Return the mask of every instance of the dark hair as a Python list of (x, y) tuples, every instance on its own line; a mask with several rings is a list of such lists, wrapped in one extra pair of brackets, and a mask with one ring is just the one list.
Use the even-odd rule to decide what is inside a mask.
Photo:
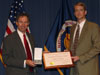
[(26, 13), (21, 13), (17, 15), (16, 21), (18, 21), (19, 18), (25, 16), (26, 16), (29, 22), (30, 22), (29, 15)]
[(86, 5), (82, 2), (77, 2), (74, 6), (75, 9), (75, 6), (81, 6), (85, 9), (83, 10), (86, 10)]

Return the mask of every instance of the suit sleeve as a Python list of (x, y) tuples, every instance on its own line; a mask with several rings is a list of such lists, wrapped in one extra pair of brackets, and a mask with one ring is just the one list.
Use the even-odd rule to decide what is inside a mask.
[(11, 45), (11, 40), (8, 40), (6, 37), (3, 42), (3, 47), (2, 54), (4, 63), (8, 66), (13, 67), (24, 68), (24, 60), (19, 59), (14, 57), (13, 52), (13, 45)]
[(91, 36), (92, 35), (91, 37), (92, 41), (91, 39), (92, 46), (89, 51), (88, 49), (87, 52), (83, 54), (80, 56), (79, 56), (81, 63), (84, 63), (90, 60), (98, 54), (100, 53), (100, 31), (99, 33), (100, 30), (98, 25), (96, 24), (92, 29), (91, 33), (92, 32)]

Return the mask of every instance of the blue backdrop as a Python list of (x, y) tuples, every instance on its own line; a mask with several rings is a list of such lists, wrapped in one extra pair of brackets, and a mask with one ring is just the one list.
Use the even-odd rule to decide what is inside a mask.
[[(24, 0), (24, 7), (26, 11), (30, 16), (31, 20), (31, 22), (30, 26), (31, 32), (34, 36), (35, 38), (36, 46), (40, 47), (44, 47), (43, 46), (45, 43), (51, 28), (53, 24), (56, 17), (57, 13), (60, 8), (61, 4), (61, 0)], [(87, 7), (88, 12), (87, 16), (88, 20), (95, 22), (100, 25), (100, 0), (72, 0), (72, 5), (74, 5), (77, 1), (81, 1), (85, 3)], [(10, 6), (13, 1), (14, 0), (1, 0), (0, 3), (0, 46), (4, 35), (6, 26), (9, 13), (10, 9)]]
[[(37, 47), (43, 47), (46, 41), (49, 34), (51, 28), (53, 24), (56, 17), (57, 13), (60, 8), (61, 4), (61, 0), (24, 0), (24, 7), (26, 11), (30, 16), (31, 20), (30, 28), (31, 32), (34, 36), (35, 40), (35, 43)], [(76, 2), (81, 1), (85, 3), (87, 7), (88, 12), (87, 17), (88, 20), (95, 22), (100, 25), (100, 0), (70, 0), (72, 1), (72, 5), (74, 5)], [(1, 46), (2, 41), (5, 31), (7, 23), (8, 17), (10, 10), (10, 5), (12, 4), (13, 0), (0, 0), (0, 44)], [(1, 70), (1, 64), (0, 66), (0, 72)]]

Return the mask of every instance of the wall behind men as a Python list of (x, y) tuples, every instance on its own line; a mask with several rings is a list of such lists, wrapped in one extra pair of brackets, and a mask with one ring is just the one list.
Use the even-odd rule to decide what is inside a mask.
[[(31, 33), (32, 33), (35, 39), (35, 43), (37, 47), (43, 47), (49, 34), (50, 30), (52, 26), (58, 11), (61, 6), (61, 0), (24, 0), (24, 7), (26, 11), (30, 16), (31, 21), (30, 26)], [(89, 20), (95, 22), (100, 25), (100, 14), (99, 16), (100, 10), (100, 0), (72, 0), (72, 2), (73, 6), (76, 2), (80, 1), (84, 2), (87, 6), (88, 13), (87, 18)], [(0, 0), (0, 46), (4, 35), (7, 23), (8, 17), (10, 10), (10, 6), (14, 0)]]

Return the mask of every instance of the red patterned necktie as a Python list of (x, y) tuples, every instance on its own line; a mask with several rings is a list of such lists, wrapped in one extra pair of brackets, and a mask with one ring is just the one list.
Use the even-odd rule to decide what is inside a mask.
[(73, 56), (76, 55), (76, 49), (78, 44), (79, 36), (79, 32), (80, 28), (78, 24), (75, 37), (73, 45), (72, 54)]
[[(28, 42), (27, 42), (25, 34), (23, 35), (24, 39), (24, 43), (26, 51), (27, 57), (28, 60), (32, 60), (32, 56), (30, 50)], [(32, 72), (32, 67), (30, 67), (30, 71)]]

